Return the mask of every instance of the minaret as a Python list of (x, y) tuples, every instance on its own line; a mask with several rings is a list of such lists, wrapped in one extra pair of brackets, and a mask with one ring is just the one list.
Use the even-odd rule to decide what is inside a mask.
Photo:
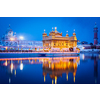
[(94, 45), (97, 45), (98, 43), (98, 37), (97, 36), (98, 28), (96, 24), (96, 23), (95, 21), (94, 32)]

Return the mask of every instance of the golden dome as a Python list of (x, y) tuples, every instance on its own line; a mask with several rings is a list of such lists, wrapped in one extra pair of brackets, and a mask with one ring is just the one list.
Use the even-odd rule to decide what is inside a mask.
[(45, 28), (44, 31), (43, 36), (47, 36), (47, 33), (45, 33)]
[(68, 32), (69, 31), (65, 31), (68, 33), (66, 33), (66, 37), (69, 37)]
[(73, 36), (76, 36), (75, 30), (74, 28)]

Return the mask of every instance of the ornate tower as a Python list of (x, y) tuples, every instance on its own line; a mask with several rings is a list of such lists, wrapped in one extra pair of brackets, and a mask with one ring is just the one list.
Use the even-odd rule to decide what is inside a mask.
[(98, 37), (97, 36), (98, 28), (96, 24), (96, 23), (95, 21), (94, 32), (94, 45), (98, 44)]

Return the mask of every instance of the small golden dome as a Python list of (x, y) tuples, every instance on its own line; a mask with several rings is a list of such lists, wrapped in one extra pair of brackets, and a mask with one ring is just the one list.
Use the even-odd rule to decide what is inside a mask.
[(65, 31), (68, 33), (66, 33), (66, 37), (69, 37), (68, 32), (69, 31)]
[(76, 36), (75, 30), (74, 28), (73, 36)]

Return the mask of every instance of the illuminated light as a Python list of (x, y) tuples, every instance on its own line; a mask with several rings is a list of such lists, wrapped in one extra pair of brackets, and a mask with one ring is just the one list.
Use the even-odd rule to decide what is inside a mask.
[(54, 82), (52, 78), (52, 80), (52, 85)]
[(75, 75), (74, 77), (74, 83), (75, 81)]
[(4, 64), (6, 67), (7, 65), (7, 59)]
[(20, 36), (19, 39), (23, 40), (25, 38), (22, 36)]
[(57, 84), (57, 76), (55, 76), (55, 84)]
[(30, 64), (30, 60), (29, 58), (29, 62)]
[(13, 70), (13, 63), (11, 61), (11, 74)]
[(82, 56), (83, 61), (85, 58), (84, 53)]
[(84, 49), (85, 49), (85, 47), (81, 48)]
[(23, 64), (21, 60), (20, 69), (21, 70), (23, 70)]
[(19, 59), (18, 62), (19, 64)]
[(44, 83), (46, 81), (45, 76), (44, 74)]
[(16, 69), (15, 71), (15, 77), (16, 75)]
[(67, 82), (68, 80), (68, 73), (67, 75)]
[(9, 77), (9, 83), (11, 83), (11, 79)]
[(16, 40), (14, 38), (10, 38), (11, 42), (12, 41)]
[(8, 48), (9, 47), (5, 47), (6, 51)]

